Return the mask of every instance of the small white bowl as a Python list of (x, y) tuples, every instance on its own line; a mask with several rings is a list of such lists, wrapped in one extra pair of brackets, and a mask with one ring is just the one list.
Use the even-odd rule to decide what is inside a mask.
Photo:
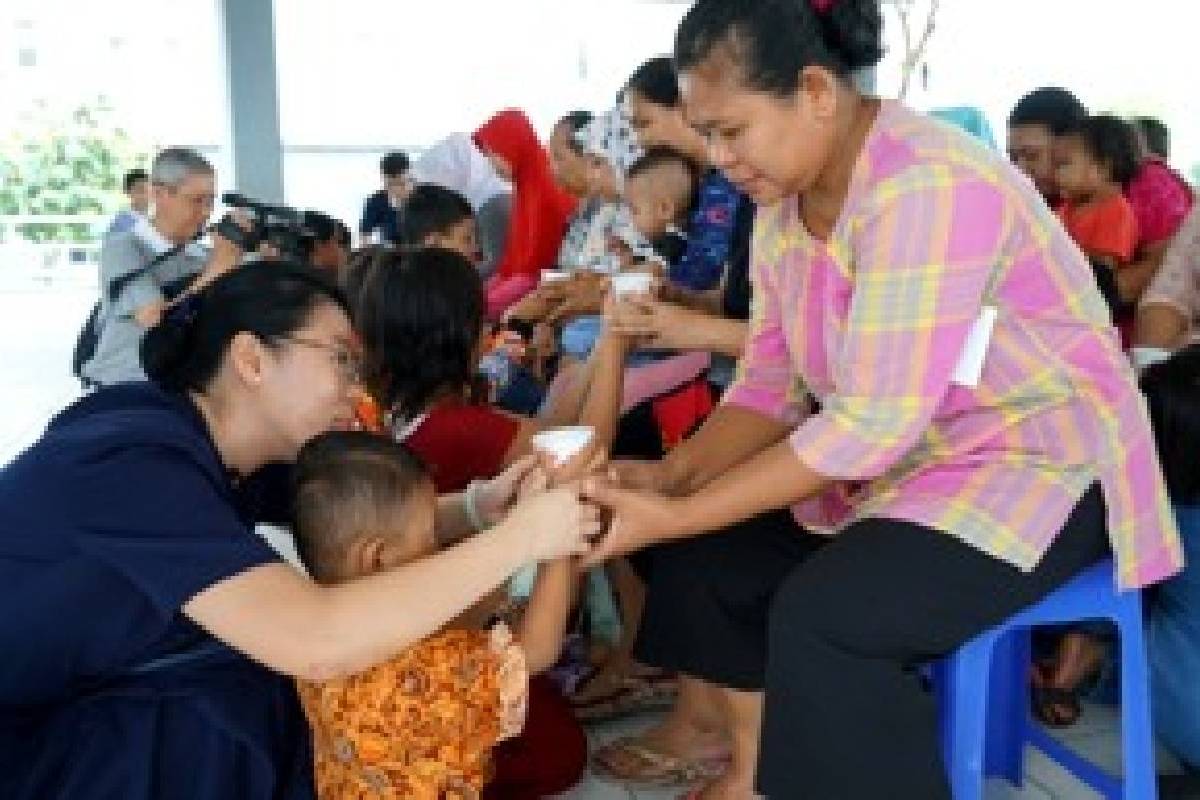
[(538, 451), (548, 454), (553, 458), (556, 465), (560, 466), (566, 463), (585, 448), (592, 440), (594, 436), (594, 429), (589, 426), (570, 426), (554, 428), (536, 433), (531, 440), (532, 446)]
[(612, 275), (610, 279), (614, 293), (619, 297), (626, 297), (650, 293), (655, 275), (645, 272), (627, 272)]

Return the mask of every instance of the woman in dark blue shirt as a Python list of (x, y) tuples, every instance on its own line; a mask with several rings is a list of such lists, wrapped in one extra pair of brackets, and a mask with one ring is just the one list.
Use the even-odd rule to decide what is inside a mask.
[(438, 512), (439, 534), (451, 541), (480, 516), (496, 526), (423, 562), (338, 587), (322, 587), (282, 562), (252, 530), (254, 520), (286, 507), (286, 479), (271, 484), (269, 464), (289, 462), (308, 437), (350, 423), (357, 386), (357, 349), (344, 298), (325, 278), (302, 266), (257, 264), (235, 269), (173, 308), (143, 344), (143, 361), (154, 383), (116, 385), (90, 395), (56, 417), (40, 441), (0, 473), (0, 798), (309, 798), (313, 793), (308, 732), (290, 678), (323, 679), (372, 667), (437, 628), (526, 562), (577, 552), (596, 522), (570, 492), (547, 493), (518, 505), (502, 520), (517, 473), (482, 488), (471, 510), (458, 498), (445, 498)]

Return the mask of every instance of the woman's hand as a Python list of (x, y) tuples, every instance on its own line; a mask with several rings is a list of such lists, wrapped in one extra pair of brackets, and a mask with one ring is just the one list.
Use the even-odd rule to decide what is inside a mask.
[(608, 287), (607, 281), (585, 278), (581, 278), (571, 282), (570, 293), (547, 314), (546, 321), (553, 324), (578, 316), (600, 313)]
[(686, 525), (683, 502), (657, 493), (622, 488), (609, 480), (594, 478), (584, 482), (584, 497), (608, 510), (611, 520), (607, 531), (583, 558), (582, 566), (586, 568), (601, 564), (608, 560), (634, 552), (648, 545), (670, 538)]
[(636, 340), (643, 346), (659, 349), (682, 350), (698, 349), (699, 342), (696, 331), (711, 319), (707, 315), (670, 303), (643, 296), (639, 296), (620, 301), (614, 305), (608, 323), (610, 331), (617, 335)]
[(502, 520), (518, 499), (545, 488), (544, 475), (539, 477), (540, 470), (536, 456), (527, 456), (517, 460), (498, 476), (482, 484), (475, 495), (476, 510), (484, 527), (491, 527)]
[(523, 551), (525, 562), (543, 562), (565, 557), (585, 554), (590, 550), (591, 542), (599, 536), (602, 530), (600, 509), (596, 505), (582, 502), (577, 484), (540, 493), (519, 502), (508, 515), (494, 530), (496, 534), (507, 537), (515, 547)]

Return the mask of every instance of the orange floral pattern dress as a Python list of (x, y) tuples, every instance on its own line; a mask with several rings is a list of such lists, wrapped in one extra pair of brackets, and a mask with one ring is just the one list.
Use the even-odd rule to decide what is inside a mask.
[(322, 683), (298, 682), (300, 698), (313, 731), (316, 789), (320, 800), (350, 800), (388, 798), (432, 800), (477, 798), (490, 775), (490, 750), (497, 742), (520, 734), (524, 724), (528, 677), (523, 653), (503, 623), (490, 631), (448, 630), (435, 635), (391, 660), (358, 675)]

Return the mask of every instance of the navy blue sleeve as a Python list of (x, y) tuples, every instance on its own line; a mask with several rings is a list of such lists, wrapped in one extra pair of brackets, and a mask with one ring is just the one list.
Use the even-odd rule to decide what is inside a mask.
[(163, 616), (171, 617), (196, 594), (218, 582), (258, 565), (280, 560), (273, 550), (243, 522), (231, 493), (211, 471), (205, 469), (186, 449), (150, 444), (120, 448), (76, 466), (69, 477), (76, 510), (75, 547), (107, 565), (140, 591)]
[(360, 235), (366, 235), (387, 225), (387, 214), (393, 210), (387, 200), (386, 191), (377, 191), (368, 197), (365, 203), (359, 229)]

